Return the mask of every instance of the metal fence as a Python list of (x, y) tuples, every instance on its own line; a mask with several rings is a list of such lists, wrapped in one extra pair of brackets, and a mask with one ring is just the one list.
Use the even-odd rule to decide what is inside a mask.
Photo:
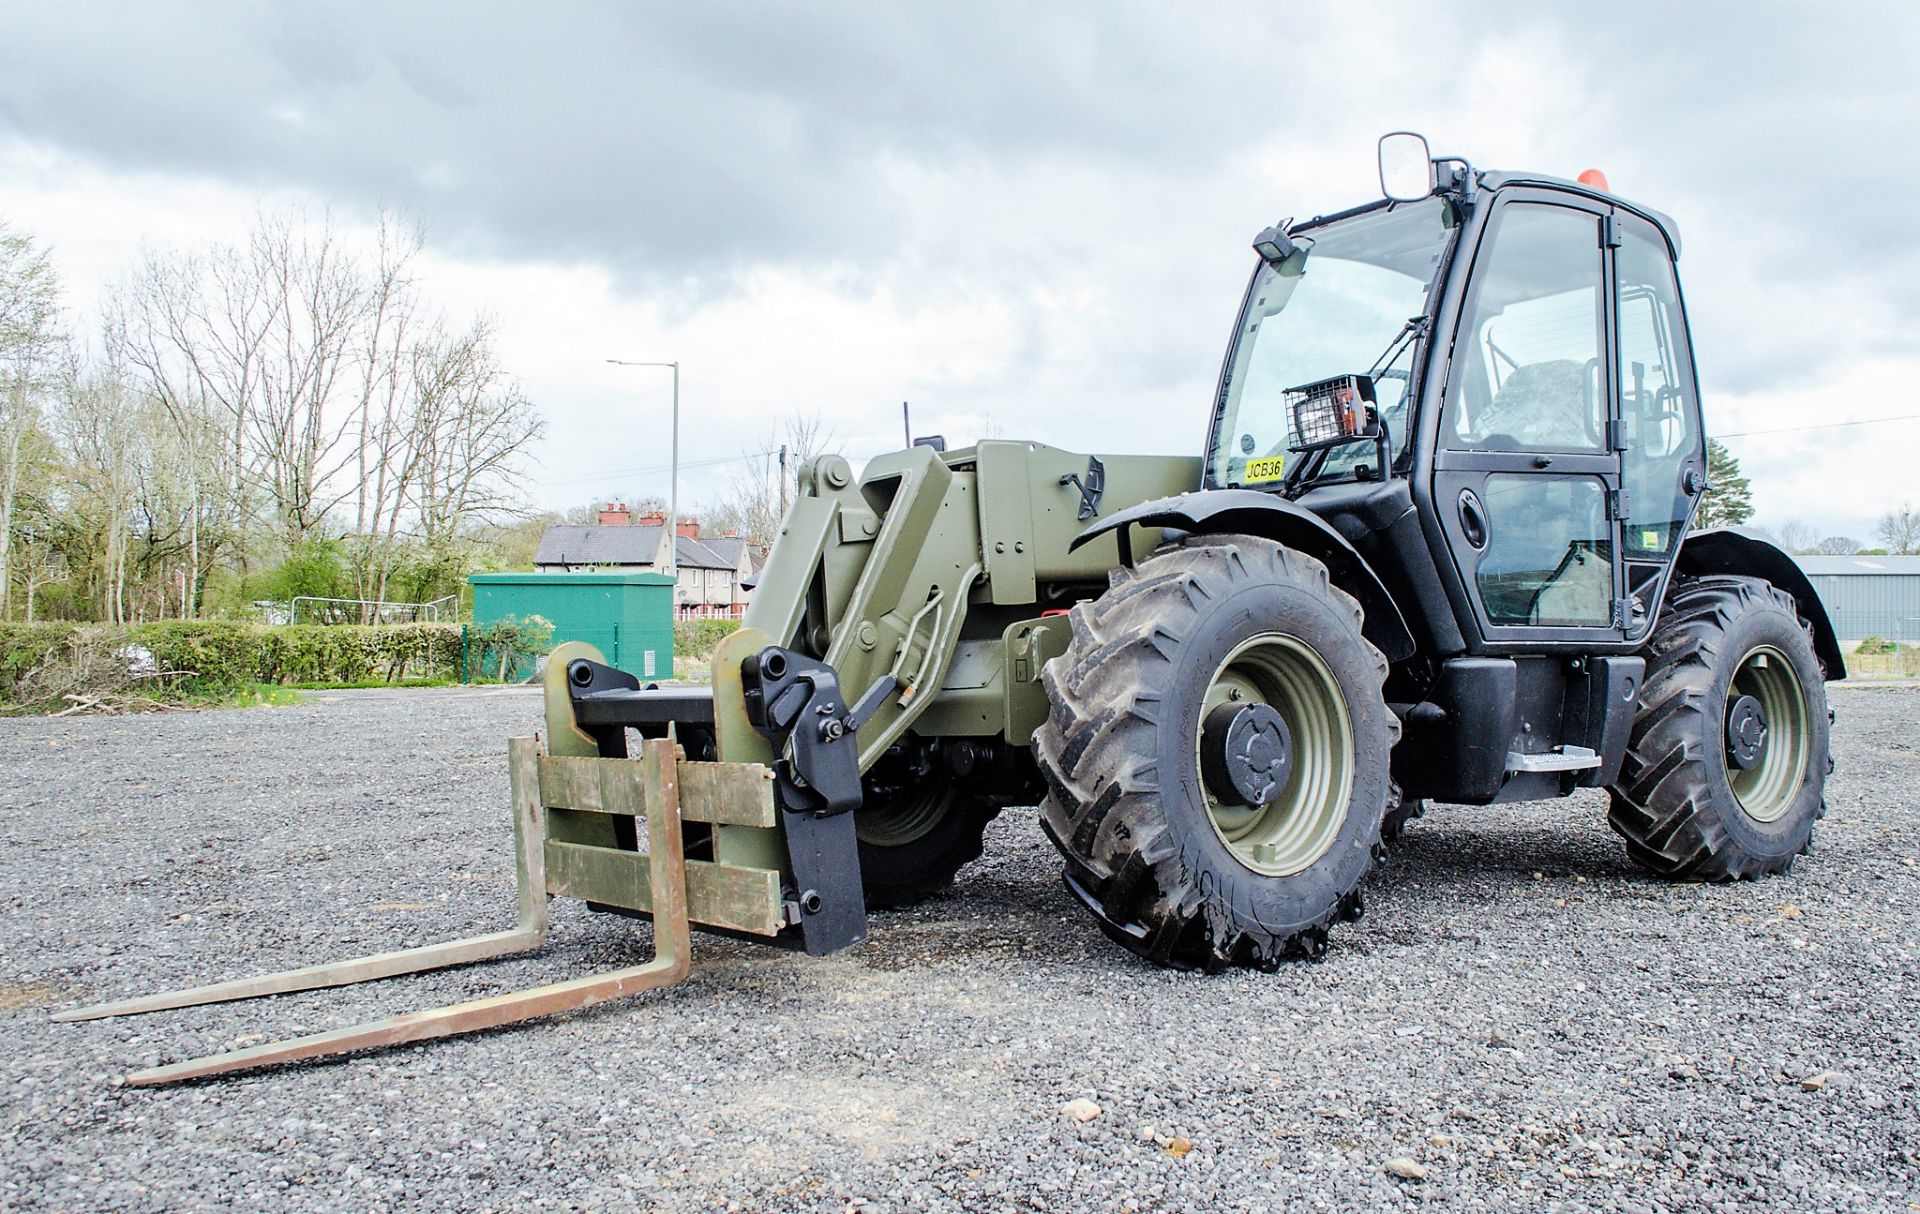
[(459, 613), (457, 597), (449, 596), (426, 602), (401, 602), (361, 599), (334, 598), (301, 595), (286, 602), (262, 601), (254, 603), (269, 624), (392, 624), (457, 621)]

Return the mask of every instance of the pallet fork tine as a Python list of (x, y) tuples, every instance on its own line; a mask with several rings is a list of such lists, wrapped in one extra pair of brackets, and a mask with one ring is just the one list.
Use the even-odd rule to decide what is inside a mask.
[(341, 986), (499, 958), (536, 950), (544, 943), (549, 925), (544, 873), (545, 810), (540, 801), (532, 761), (538, 746), (532, 737), (511, 740), (510, 755), (519, 912), (514, 930), (364, 957), (67, 1010), (52, 1015), (54, 1021), (74, 1022), (137, 1014)]
[(57, 1022), (87, 1021), (343, 986), (499, 958), (537, 950), (544, 942), (544, 928), (531, 930), (521, 929), (360, 958), (344, 962), (313, 966), (63, 1011), (50, 1016)]
[[(691, 957), (678, 785), (678, 745), (671, 737), (644, 742), (648, 780), (658, 792), (646, 816), (655, 932), (655, 956), (651, 962), (598, 975), (397, 1016), (339, 1030), (315, 1034), (135, 1072), (122, 1080), (130, 1086), (155, 1086), (229, 1072), (473, 1032), (579, 1008), (674, 984), (686, 977)], [(510, 743), (520, 911), (519, 926), (512, 931), (56, 1013), (55, 1020), (86, 1020), (351, 984), (527, 952), (540, 947), (547, 935), (546, 814), (540, 795), (536, 740), (522, 737)]]

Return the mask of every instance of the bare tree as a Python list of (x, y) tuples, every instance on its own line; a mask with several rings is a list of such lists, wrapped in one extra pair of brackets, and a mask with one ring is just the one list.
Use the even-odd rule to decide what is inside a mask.
[(379, 285), (341, 246), (329, 220), (313, 232), (283, 216), (257, 225), (249, 247), (253, 271), (279, 301), (269, 331), (271, 352), (252, 405), (249, 429), (253, 458), (274, 504), (276, 521), (290, 550), (320, 531), (334, 508), (358, 492), (358, 485), (343, 484), (359, 453), (351, 441), (364, 403), (351, 398), (355, 359), (363, 356), (362, 342), (380, 315)]
[[(118, 619), (132, 611), (197, 613), (206, 577), (224, 553), (245, 565), (253, 536), (290, 555), (312, 539), (344, 539), (361, 597), (383, 599), (396, 569), (425, 550), (446, 569), (457, 563), (463, 531), (511, 513), (518, 505), (526, 454), (543, 427), (530, 401), (502, 369), (490, 321), (452, 330), (425, 305), (413, 272), (424, 240), (419, 229), (383, 215), (370, 243), (350, 242), (325, 215), (315, 221), (291, 212), (260, 216), (243, 242), (198, 251), (149, 254), (106, 301), (106, 365), (73, 392), (62, 432), (100, 497), (128, 514), (122, 524), (94, 514), (106, 552), (93, 549), (93, 534), (62, 533), (88, 565), (108, 568), (107, 612)], [(115, 418), (139, 416), (145, 443), (123, 457)], [(137, 605), (122, 587), (132, 575), (144, 587)]]
[(419, 347), (414, 360), (418, 420), (414, 431), (420, 466), (416, 503), (421, 537), (430, 548), (442, 545), (469, 523), (494, 521), (516, 510), (524, 483), (524, 460), (532, 443), (544, 433), (544, 424), (523, 391), (505, 373), (498, 361), (493, 323), (483, 318), (462, 332)]
[(165, 255), (149, 252), (131, 275), (108, 293), (103, 310), (108, 359), (124, 368), (163, 409), (172, 429), (191, 450), (195, 506), (186, 562), (185, 615), (197, 615), (205, 573), (220, 557), (216, 536), (241, 536), (253, 519), (255, 493), (248, 439), (253, 407), (265, 369), (274, 317), (281, 306), (251, 269), (241, 250), (222, 246), (208, 252)]
[(1803, 554), (1813, 552), (1819, 540), (1818, 532), (1810, 525), (1798, 519), (1789, 519), (1778, 526), (1775, 534), (1782, 546), (1792, 553)]
[(1829, 536), (1820, 540), (1812, 550), (1815, 554), (1836, 556), (1843, 555), (1852, 555), (1858, 553), (1863, 546), (1857, 539), (1845, 536)]
[(1920, 512), (1916, 512), (1910, 502), (1903, 502), (1900, 507), (1883, 515), (1877, 524), (1876, 534), (1890, 554), (1920, 554)]
[(710, 520), (717, 526), (735, 529), (757, 547), (769, 547), (779, 530), (794, 492), (800, 467), (814, 456), (825, 453), (831, 439), (819, 415), (795, 415), (787, 417), (758, 449), (748, 453), (734, 474), (728, 492), (710, 511)]
[(62, 339), (58, 329), (59, 282), (46, 251), (28, 237), (0, 226), (0, 617), (4, 617), (10, 593), (9, 557), (13, 532), (15, 503), (21, 489), (24, 447), (39, 428), (41, 417), (39, 398), (50, 380), (49, 369)]
[(220, 431), (217, 421), (204, 411), (178, 417), (159, 398), (140, 390), (132, 376), (117, 368), (117, 377), (136, 398), (133, 409), (139, 440), (133, 459), (133, 528), (136, 542), (130, 554), (137, 566), (133, 577), (144, 590), (144, 599), (134, 609), (145, 616), (190, 618), (198, 614), (200, 590), (218, 552), (231, 546), (235, 536), (201, 487), (220, 483)]
[(409, 387), (406, 371), (408, 339), (419, 305), (409, 269), (423, 242), (419, 231), (382, 215), (372, 258), (358, 256), (344, 243), (328, 215), (313, 223), (295, 213), (259, 216), (244, 245), (219, 247), (203, 254), (151, 255), (109, 303), (109, 334), (150, 390), (181, 418), (211, 405), (227, 417), (231, 503), (244, 513), (258, 494), (269, 503), (271, 521), (288, 548), (324, 531), (337, 507), (354, 500), (357, 529), (364, 530), (379, 511), (369, 495), (378, 487), (382, 451), (404, 431), (397, 400)]
[(518, 511), (526, 453), (545, 427), (525, 395), (500, 368), (492, 322), (482, 319), (459, 333), (417, 322), (405, 355), (403, 386), (384, 407), (368, 456), (372, 482), (356, 537), (356, 572), (363, 598), (384, 599), (399, 555), (409, 540), (418, 540), (432, 561), (448, 557), (463, 531), (477, 524), (492, 523)]
[(419, 227), (400, 228), (384, 214), (379, 229), (371, 295), (371, 313), (361, 335), (359, 409), (359, 490), (354, 531), (364, 535), (376, 530), (388, 503), (390, 465), (398, 453), (411, 426), (408, 391), (412, 386), (410, 371), (419, 303), (409, 268), (425, 242)]
[(101, 539), (102, 611), (108, 623), (123, 623), (129, 620), (127, 586), (129, 527), (137, 499), (138, 479), (137, 464), (144, 439), (136, 400), (119, 376), (76, 366), (71, 370), (63, 396), (60, 426), (73, 471), (71, 512)]

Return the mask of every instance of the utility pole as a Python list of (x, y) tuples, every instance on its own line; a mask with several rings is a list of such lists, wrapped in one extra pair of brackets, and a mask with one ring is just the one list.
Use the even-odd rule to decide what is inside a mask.
[(633, 361), (608, 358), (607, 363), (624, 366), (668, 367), (672, 369), (673, 383), (671, 437), (670, 492), (665, 546), (666, 554), (663, 572), (677, 581), (678, 576), (677, 561), (678, 520), (677, 495), (679, 460), (679, 363), (675, 361)]
[(902, 401), (903, 426), (906, 446), (910, 448), (912, 444), (912, 435), (908, 402)]
[(779, 447), (779, 507), (780, 521), (783, 522), (788, 508), (788, 447), (785, 443)]

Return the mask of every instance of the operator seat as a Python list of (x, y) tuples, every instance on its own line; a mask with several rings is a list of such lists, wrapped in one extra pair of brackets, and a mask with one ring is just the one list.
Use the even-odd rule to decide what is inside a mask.
[(1597, 446), (1600, 440), (1590, 413), (1586, 369), (1574, 360), (1559, 359), (1521, 365), (1509, 374), (1485, 410), (1476, 429), (1486, 437), (1475, 445), (1486, 449), (1527, 448), (1578, 450)]

